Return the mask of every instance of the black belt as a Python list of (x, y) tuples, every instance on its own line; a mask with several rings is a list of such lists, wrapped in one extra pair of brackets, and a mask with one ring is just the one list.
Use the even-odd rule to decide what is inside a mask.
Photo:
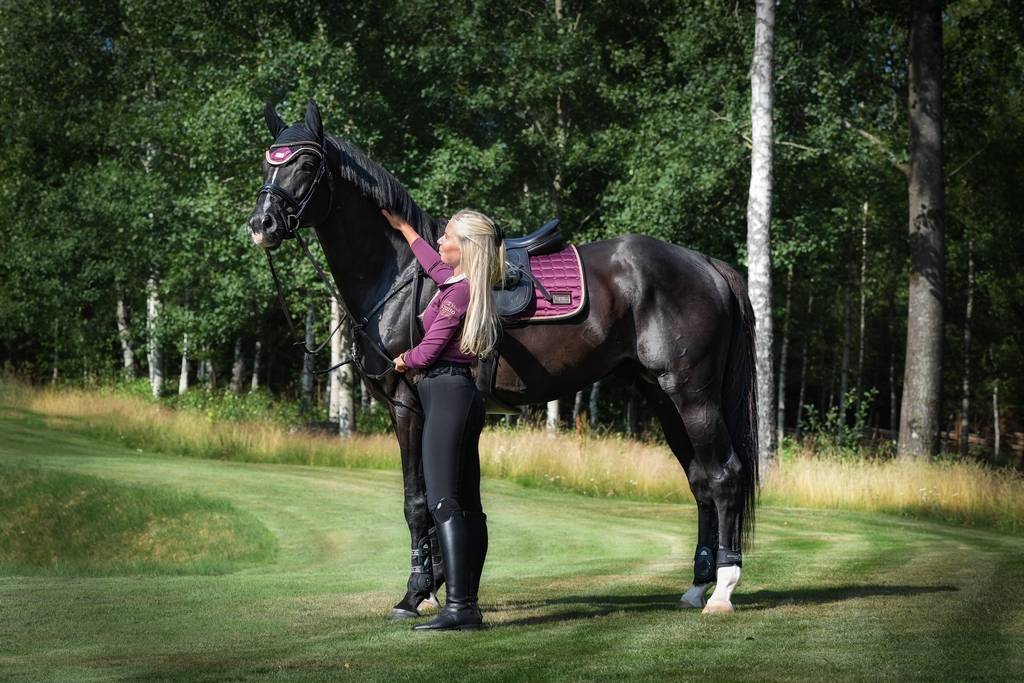
[(470, 365), (445, 361), (438, 361), (426, 371), (425, 376), (432, 377), (443, 374), (448, 374), (453, 375), (460, 374), (468, 377), (472, 377), (472, 370)]

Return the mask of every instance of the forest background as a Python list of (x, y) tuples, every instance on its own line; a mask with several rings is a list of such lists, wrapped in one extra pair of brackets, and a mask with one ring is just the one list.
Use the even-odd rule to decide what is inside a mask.
[[(39, 380), (106, 385), (146, 374), (158, 395), (178, 393), (161, 381), (186, 369), (182, 393), (227, 392), (326, 403), (287, 333), (263, 257), (243, 228), (261, 182), (259, 160), (270, 141), (260, 112), (268, 100), (290, 121), (299, 119), (308, 98), (319, 102), (328, 132), (352, 141), (396, 175), (428, 213), (446, 216), (467, 205), (493, 215), (511, 235), (525, 233), (556, 215), (570, 240), (579, 243), (636, 232), (651, 235), (744, 266), (750, 157), (750, 65), (754, 20), (753, 2), (435, 2), (415, 0), (382, 3), (126, 1), (67, 3), (44, 1), (0, 4), (0, 205), (8, 212), (0, 269), (0, 354), (9, 371)], [(774, 172), (772, 251), (776, 383), (783, 398), (779, 423), (857, 440), (897, 428), (905, 351), (909, 263), (907, 189), (908, 2), (783, 2), (776, 7), (774, 70)], [(1004, 433), (1000, 460), (1017, 462), (1005, 434), (1020, 431), (1022, 307), (1019, 227), (1024, 146), (1024, 7), (1010, 0), (963, 0), (947, 3), (943, 15), (946, 286), (941, 429), (954, 434), (966, 414), (976, 458), (997, 459), (998, 432)], [(295, 249), (279, 255), (293, 310), (303, 310), (318, 339), (328, 332), (330, 301)], [(653, 418), (627, 386), (591, 392), (591, 420), (634, 433)], [(583, 393), (562, 401), (563, 419), (582, 411)], [(350, 401), (362, 404), (358, 383), (350, 384)]]

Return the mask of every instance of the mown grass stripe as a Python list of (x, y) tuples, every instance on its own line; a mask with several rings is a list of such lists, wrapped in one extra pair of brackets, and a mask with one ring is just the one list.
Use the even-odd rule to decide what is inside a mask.
[(381, 619), (405, 587), (408, 537), (402, 514), (401, 479), (399, 472), (187, 460), (84, 439), (49, 444), (46, 430), (38, 430), (26, 452), (12, 453), (1, 439), (0, 456), (120, 482), (188, 489), (223, 498), (255, 516), (281, 539), (276, 561), (224, 576), (90, 577), (0, 577), (0, 666), (29, 680), (86, 680), (98, 678), (331, 680), (352, 674), (362, 680), (498, 680), (691, 679), (773, 680), (970, 678), (972, 670), (992, 679), (1021, 679), (1021, 658), (1006, 654), (1024, 647), (1021, 592), (1002, 589), (993, 608), (991, 596), (1000, 581), (1020, 586), (1024, 538), (868, 513), (762, 508), (757, 541), (747, 557), (735, 615), (722, 620), (674, 610), (674, 601), (689, 582), (695, 524), (693, 506), (587, 497), (485, 480), (484, 499), (491, 525), (491, 548), (481, 593), (491, 631), (430, 640)]

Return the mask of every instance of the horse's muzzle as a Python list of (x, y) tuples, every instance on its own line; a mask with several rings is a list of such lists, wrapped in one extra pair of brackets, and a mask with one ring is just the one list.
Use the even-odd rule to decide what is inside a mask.
[(270, 250), (276, 249), (281, 243), (285, 236), (285, 226), (270, 213), (254, 212), (246, 224), (250, 235), (255, 244), (265, 249)]

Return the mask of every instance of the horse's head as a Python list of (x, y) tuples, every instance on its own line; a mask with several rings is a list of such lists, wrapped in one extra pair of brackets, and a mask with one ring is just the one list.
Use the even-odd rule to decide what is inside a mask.
[(257, 196), (256, 206), (247, 223), (249, 232), (254, 242), (265, 249), (273, 250), (300, 227), (319, 224), (329, 213), (333, 196), (333, 181), (327, 159), (328, 149), (324, 134), (320, 112), (315, 102), (309, 101), (304, 121), (287, 126), (270, 103), (265, 110), (266, 120), (273, 142), (265, 154), (263, 162), (264, 183)]

